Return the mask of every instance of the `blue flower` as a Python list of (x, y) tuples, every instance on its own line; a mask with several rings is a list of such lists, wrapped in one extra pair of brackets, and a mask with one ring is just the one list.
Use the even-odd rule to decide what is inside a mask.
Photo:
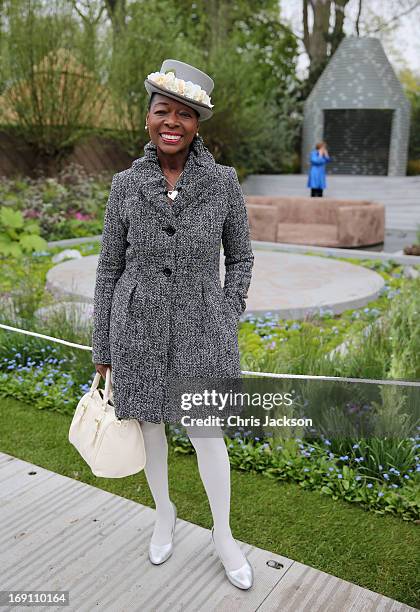
[(378, 497), (382, 497), (384, 494), (384, 493), (380, 491), (379, 493), (378, 491)]
[(389, 480), (389, 475), (387, 473), (383, 473), (383, 477), (387, 480)]
[(360, 481), (361, 480), (361, 476), (359, 475), (355, 477), (356, 482), (357, 481)]
[(349, 456), (348, 458), (348, 455), (343, 455), (345, 456), (340, 456), (340, 460), (344, 460), (342, 461), (348, 460)]
[(372, 488), (373, 486), (373, 484), (372, 483), (368, 483), (367, 486), (367, 488)]
[(337, 476), (340, 480), (341, 479), (343, 478), (343, 475), (340, 473), (338, 473)]

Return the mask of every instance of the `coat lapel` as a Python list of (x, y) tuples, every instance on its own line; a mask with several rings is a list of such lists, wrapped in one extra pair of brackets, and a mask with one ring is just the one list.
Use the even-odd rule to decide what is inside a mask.
[(173, 203), (169, 201), (166, 191), (165, 179), (159, 163), (156, 145), (150, 141), (144, 147), (145, 155), (134, 161), (131, 167), (135, 173), (136, 188), (143, 194), (147, 206), (151, 207), (167, 218), (178, 215), (189, 206), (206, 198), (210, 192), (214, 184), (216, 172), (216, 163), (213, 156), (205, 146), (201, 136), (195, 136), (190, 146), (190, 151), (181, 176), (176, 185), (178, 194)]

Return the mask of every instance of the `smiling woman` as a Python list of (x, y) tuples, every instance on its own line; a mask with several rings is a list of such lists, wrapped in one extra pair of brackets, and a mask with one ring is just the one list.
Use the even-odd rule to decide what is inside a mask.
[[(149, 557), (152, 564), (162, 564), (172, 553), (177, 510), (168, 493), (166, 422), (179, 423), (178, 402), (173, 400), (170, 382), (211, 377), (213, 386), (222, 378), (235, 379), (241, 375), (237, 328), (239, 318), (245, 309), (254, 257), (252, 252), (245, 200), (234, 168), (217, 163), (198, 133), (199, 123), (213, 116), (210, 98), (214, 83), (209, 76), (192, 66), (176, 60), (164, 60), (160, 72), (149, 74), (144, 84), (151, 98), (146, 118), (150, 139), (144, 148), (144, 155), (133, 162), (132, 167), (114, 176), (105, 215), (101, 252), (99, 257), (94, 301), (93, 360), (104, 379), (108, 367), (112, 368), (112, 384), (116, 418), (137, 419), (141, 425), (147, 457), (145, 473), (156, 504), (157, 519), (149, 546)], [(231, 583), (242, 589), (250, 588), (254, 580), (252, 567), (232, 535), (229, 523), (230, 484), (230, 465), (223, 433), (219, 427), (203, 436), (196, 428), (186, 428), (196, 452), (202, 480), (210, 502), (214, 523), (212, 538)], [(220, 280), (220, 249), (222, 242), (225, 259), (225, 275), (223, 289)]]

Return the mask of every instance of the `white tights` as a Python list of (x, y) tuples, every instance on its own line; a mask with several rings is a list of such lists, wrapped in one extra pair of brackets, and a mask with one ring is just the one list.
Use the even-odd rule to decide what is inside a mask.
[[(220, 427), (213, 428), (212, 433), (215, 437), (203, 437), (199, 435), (203, 428), (189, 427), (185, 429), (196, 452), (199, 472), (208, 498), (213, 518), (215, 546), (227, 570), (238, 569), (246, 563), (246, 559), (235, 539), (232, 535), (229, 523), (230, 505), (230, 465), (226, 445)], [(173, 510), (170, 501), (168, 483), (168, 447), (164, 422), (156, 423), (140, 421), (145, 444), (147, 461), (145, 467), (145, 475), (156, 506), (156, 518), (151, 543), (158, 545), (166, 544), (170, 541), (173, 518)], [(210, 429), (206, 428), (208, 435)]]

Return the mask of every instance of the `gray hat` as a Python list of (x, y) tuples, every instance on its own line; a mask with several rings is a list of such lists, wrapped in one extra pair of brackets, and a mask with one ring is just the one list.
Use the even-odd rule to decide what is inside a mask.
[(183, 102), (194, 109), (199, 113), (199, 121), (203, 121), (209, 119), (213, 113), (209, 95), (212, 91), (214, 86), (214, 82), (208, 75), (196, 68), (186, 63), (171, 59), (167, 59), (163, 61), (160, 72), (151, 73), (144, 82), (146, 90), (150, 96), (155, 92)]

